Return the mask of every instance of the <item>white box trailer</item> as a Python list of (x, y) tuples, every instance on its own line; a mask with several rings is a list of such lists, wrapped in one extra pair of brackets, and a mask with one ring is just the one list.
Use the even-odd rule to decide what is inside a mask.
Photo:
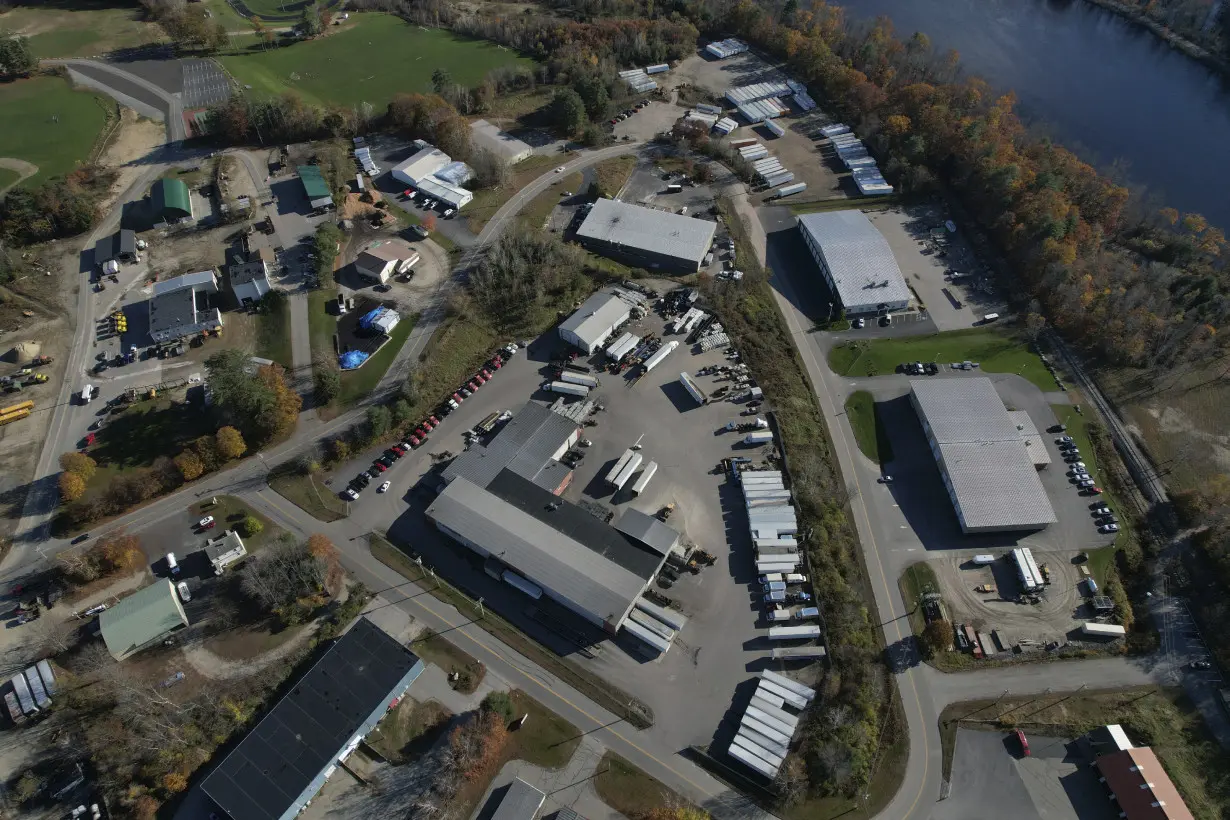
[(585, 386), (591, 389), (596, 389), (599, 385), (599, 380), (594, 376), (569, 370), (563, 370), (560, 375), (559, 380), (571, 383)]
[(639, 344), (641, 339), (631, 333), (626, 332), (614, 343), (606, 348), (606, 355), (617, 362), (633, 351)]
[(775, 192), (772, 198), (779, 199), (799, 193), (807, 189), (807, 184), (803, 182), (797, 182), (780, 188)]
[(757, 549), (776, 548), (797, 548), (798, 542), (793, 538), (778, 538), (774, 539), (756, 539), (754, 545)]
[(781, 709), (784, 707), (785, 703), (784, 699), (766, 690), (758, 689), (754, 694), (752, 702), (756, 704), (760, 708), (765, 708), (763, 704), (766, 704), (774, 708)]
[(761, 678), (758, 683), (758, 687), (776, 695), (799, 710), (804, 710), (807, 706), (808, 700), (796, 692), (786, 688), (767, 679)]
[(777, 124), (771, 119), (765, 122), (766, 128), (770, 132), (776, 137), (783, 137), (785, 132), (781, 126)]
[(778, 742), (786, 745), (790, 742), (792, 735), (788, 733), (775, 728), (745, 712), (741, 717), (740, 721), (740, 725)]
[(768, 670), (762, 670), (760, 675), (762, 679), (794, 692), (803, 697), (810, 702), (817, 696), (815, 690), (799, 682), (778, 673)]
[(678, 340), (672, 340), (661, 347), (645, 361), (644, 366), (646, 373), (650, 371), (663, 361), (679, 346)]
[(825, 646), (780, 646), (772, 649), (771, 658), (777, 660), (808, 660), (822, 658), (826, 656)]
[(590, 388), (583, 385), (562, 381), (552, 381), (542, 385), (542, 389), (545, 391), (571, 395), (583, 398), (589, 396)]
[(793, 737), (795, 727), (776, 718), (753, 705), (749, 705), (746, 710), (747, 714), (769, 727), (789, 737)]
[(762, 759), (771, 766), (780, 767), (784, 760), (784, 756), (773, 753), (756, 743), (749, 737), (741, 733), (735, 736), (734, 740), (734, 744), (742, 747), (752, 754)]
[(743, 443), (747, 445), (759, 446), (772, 443), (773, 439), (773, 435), (772, 431), (766, 430), (758, 430), (748, 434), (743, 438)]
[(792, 734), (797, 728), (799, 720), (797, 716), (789, 713), (779, 707), (773, 706), (764, 701), (757, 703), (757, 697), (753, 695), (752, 705), (772, 718), (789, 727)]
[(642, 494), (658, 470), (658, 466), (656, 462), (650, 461), (645, 467), (632, 486), (632, 493), (637, 496)]
[(54, 697), (57, 693), (57, 686), (55, 680), (55, 676), (48, 661), (46, 660), (41, 660), (36, 665), (38, 671), (46, 690), (49, 695)]
[(605, 479), (608, 483), (613, 483), (615, 479), (636, 452), (630, 448), (624, 451), (624, 452), (608, 472)]
[(693, 378), (686, 372), (681, 372), (679, 380), (693, 399), (702, 406), (708, 404), (708, 397), (695, 382)]
[(1099, 637), (1122, 637), (1126, 635), (1126, 631), (1124, 627), (1120, 625), (1091, 622), (1086, 622), (1082, 624), (1081, 630), (1083, 634)]
[(616, 477), (612, 483), (616, 490), (622, 490), (643, 461), (643, 458), (640, 453), (634, 453), (632, 457)]
[(671, 644), (656, 633), (647, 629), (634, 621), (625, 618), (622, 627), (625, 631), (639, 639), (644, 643), (655, 650), (660, 654), (665, 654), (669, 649)]
[(793, 181), (794, 177), (794, 173), (788, 170), (782, 170), (781, 172), (768, 176), (765, 181), (769, 187), (780, 187)]
[(800, 561), (796, 558), (793, 559), (777, 557), (770, 559), (756, 560), (756, 569), (758, 573), (787, 572), (797, 569), (800, 565)]
[(659, 606), (640, 597), (635, 604), (635, 608), (647, 613), (677, 630), (681, 630), (687, 622), (687, 618), (683, 614), (673, 610)]
[(818, 639), (821, 635), (820, 627), (815, 625), (801, 625), (797, 626), (774, 627), (769, 630), (769, 640), (785, 640)]
[(653, 632), (668, 641), (673, 640), (675, 633), (673, 629), (649, 615), (634, 609), (629, 614), (629, 618), (636, 623)]
[(785, 757), (789, 752), (789, 748), (787, 743), (783, 743), (761, 734), (753, 729), (745, 725), (741, 725), (737, 733), (747, 738), (761, 747), (772, 753)]
[[(777, 769), (771, 766), (760, 758), (752, 754), (742, 747), (732, 743), (728, 750), (730, 756), (743, 763), (770, 781), (777, 776)], [(708, 48), (713, 53), (713, 45)]]
[(771, 506), (780, 506), (789, 502), (790, 498), (789, 494), (771, 496), (756, 498), (749, 498), (745, 503), (746, 507), (750, 509)]
[(11, 678), (11, 683), (20, 705), (24, 713), (28, 715), (37, 713), (39, 710), (34, 701), (33, 696), (23, 675), (20, 672)]

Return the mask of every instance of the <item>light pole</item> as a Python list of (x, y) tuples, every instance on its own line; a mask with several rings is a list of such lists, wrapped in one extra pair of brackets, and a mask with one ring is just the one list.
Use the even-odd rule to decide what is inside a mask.
[(831, 324), (832, 318), (832, 314), (834, 302), (830, 301), (828, 303), (828, 315), (827, 322)]

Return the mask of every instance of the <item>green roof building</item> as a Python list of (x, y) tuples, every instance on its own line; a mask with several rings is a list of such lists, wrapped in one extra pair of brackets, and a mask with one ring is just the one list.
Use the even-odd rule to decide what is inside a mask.
[(150, 196), (154, 218), (172, 222), (192, 217), (191, 199), (188, 187), (182, 180), (164, 178), (156, 181), (151, 189)]
[(322, 176), (319, 166), (311, 165), (297, 167), (298, 175), (304, 187), (306, 196), (313, 209), (329, 208), (333, 205), (332, 196), (328, 185)]
[(100, 617), (101, 634), (108, 651), (117, 660), (123, 660), (161, 640), (174, 631), (189, 625), (189, 621), (171, 581), (164, 579), (138, 591), (102, 613)]

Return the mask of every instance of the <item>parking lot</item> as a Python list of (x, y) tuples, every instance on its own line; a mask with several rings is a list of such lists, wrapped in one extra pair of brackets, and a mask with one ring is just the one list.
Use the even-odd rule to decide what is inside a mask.
[(1003, 820), (1110, 820), (1118, 816), (1094, 773), (1067, 739), (1028, 734), (1030, 756), (1021, 756), (1019, 744), (1012, 733), (958, 729), (953, 760), (950, 797), (936, 804), (933, 816), (936, 820), (970, 820), (992, 815)]
[[(604, 508), (618, 515), (630, 506), (652, 514), (668, 503), (677, 505), (667, 524), (682, 532), (685, 540), (718, 556), (716, 564), (694, 575), (684, 572), (669, 590), (655, 586), (691, 618), (668, 654), (648, 662), (633, 639), (621, 637), (614, 640), (542, 598), (536, 602), (485, 574), (474, 553), (446, 539), (427, 522), (424, 512), (433, 496), (435, 470), (466, 446), (461, 435), (490, 413), (516, 409), (528, 399), (548, 403), (557, 397), (539, 390), (551, 374), (550, 360), (562, 349), (553, 330), (511, 358), (495, 376), (441, 423), (425, 445), (401, 460), (386, 474), (393, 483), (388, 493), (376, 494), (372, 485), (352, 507), (352, 514), (376, 521), (393, 520), (388, 532), (395, 542), (412, 545), (428, 566), (551, 648), (650, 705), (671, 742), (681, 747), (710, 740), (729, 707), (737, 684), (768, 658), (767, 624), (761, 622), (760, 596), (740, 493), (717, 468), (722, 458), (737, 454), (763, 459), (762, 451), (745, 447), (739, 434), (722, 430), (732, 420), (746, 421), (742, 405), (720, 400), (698, 406), (678, 382), (679, 372), (727, 362), (721, 349), (695, 355), (682, 345), (646, 377), (633, 384), (624, 374), (600, 373), (601, 385), (592, 397), (605, 408), (591, 416), (597, 423), (584, 429), (591, 442), (565, 495), (568, 500)], [(643, 494), (636, 498), (626, 489), (616, 493), (602, 478), (622, 452), (635, 443), (646, 461), (657, 461), (659, 469)], [(338, 490), (369, 461), (356, 459), (332, 475), (331, 486)], [(653, 314), (626, 329), (639, 335), (663, 332), (665, 320)], [(702, 389), (713, 392), (723, 383), (707, 375), (696, 378)]]
[[(957, 330), (972, 327), (987, 314), (1005, 312), (1006, 304), (995, 289), (975, 276), (974, 255), (958, 228), (957, 234), (949, 234), (946, 245), (937, 246), (928, 242), (929, 230), (943, 225), (947, 217), (939, 206), (922, 205), (867, 212), (867, 216), (887, 241), (907, 283), (939, 331)], [(945, 275), (949, 270), (963, 275), (955, 277)]]

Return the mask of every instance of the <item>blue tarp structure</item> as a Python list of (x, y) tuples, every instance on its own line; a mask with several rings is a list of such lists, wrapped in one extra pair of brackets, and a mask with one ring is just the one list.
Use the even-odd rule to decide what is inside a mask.
[(370, 354), (358, 350), (354, 351), (349, 351), (343, 354), (339, 358), (339, 363), (342, 370), (350, 370), (358, 368), (369, 358)]
[(384, 313), (389, 309), (382, 306), (372, 310), (359, 319), (359, 326), (364, 329), (371, 329), (374, 325), (375, 321)]

